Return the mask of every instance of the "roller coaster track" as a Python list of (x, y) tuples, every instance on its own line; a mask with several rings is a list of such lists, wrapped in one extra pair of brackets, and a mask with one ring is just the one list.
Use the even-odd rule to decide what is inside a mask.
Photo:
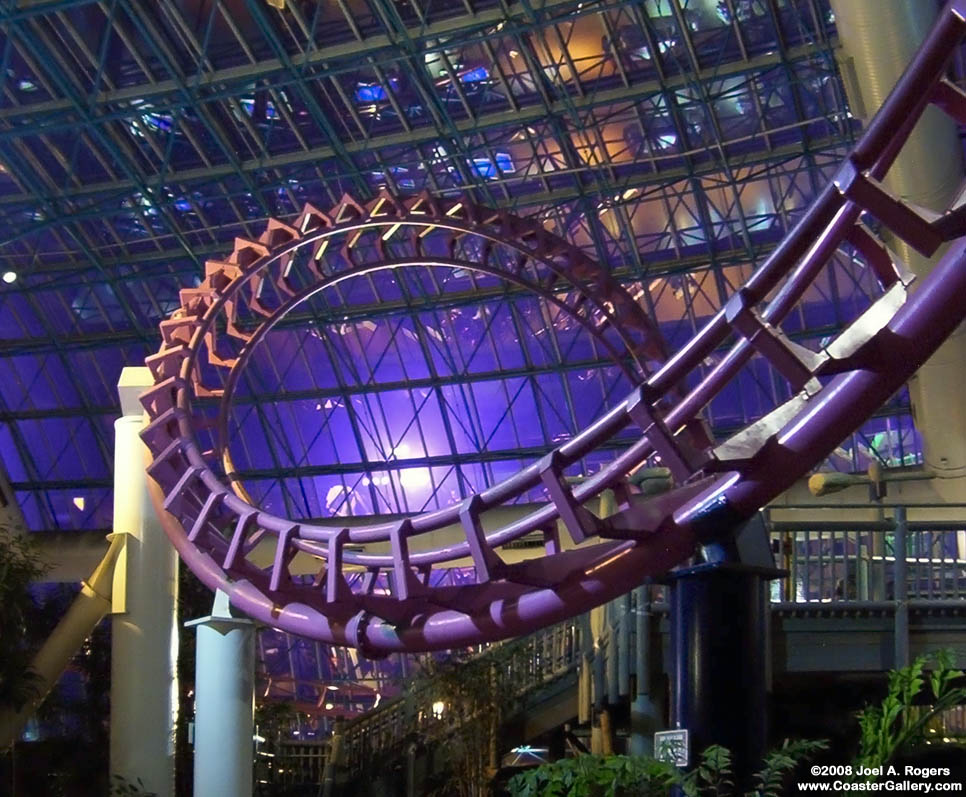
[[(948, 4), (898, 84), (837, 172), (785, 240), (689, 343), (666, 359), (656, 324), (602, 267), (534, 221), (478, 206), (468, 199), (378, 197), (363, 204), (348, 197), (327, 212), (308, 205), (292, 225), (273, 219), (258, 240), (238, 240), (226, 261), (208, 261), (201, 286), (181, 291), (181, 309), (161, 324), (163, 347), (147, 360), (157, 383), (141, 397), (150, 420), (142, 435), (154, 459), (148, 470), (158, 486), (159, 515), (185, 563), (210, 587), (227, 591), (234, 606), (254, 619), (294, 633), (360, 648), (369, 655), (456, 647), (523, 634), (608, 600), (687, 559), (701, 543), (730, 535), (744, 520), (814, 466), (904, 383), (966, 316), (966, 207), (927, 212), (888, 194), (881, 182), (926, 106), (932, 104), (966, 125), (966, 94), (946, 79), (947, 64), (966, 33), (966, 0)], [(335, 529), (273, 515), (253, 505), (237, 479), (227, 451), (228, 415), (235, 387), (256, 346), (286, 314), (317, 292), (354, 276), (410, 266), (469, 269), (531, 290), (583, 326), (617, 362), (634, 361), (634, 391), (595, 423), (516, 475), (455, 505), (389, 524)], [(836, 338), (816, 350), (794, 343), (780, 327), (840, 247), (850, 247), (876, 276), (882, 294)], [(701, 410), (730, 383), (752, 357), (761, 358), (788, 387), (789, 399), (723, 443), (712, 445), (701, 423)], [(865, 215), (927, 256), (954, 241), (931, 274), (911, 293), (912, 277), (865, 225)], [(641, 434), (607, 466), (575, 486), (564, 477), (565, 470), (629, 427)], [(542, 486), (549, 502), (497, 531), (484, 532), (486, 513)], [(628, 475), (656, 456), (675, 478), (671, 491), (649, 499), (628, 487)], [(512, 565), (500, 557), (501, 548), (534, 531), (544, 533), (545, 555)], [(475, 566), (475, 584), (437, 587), (429, 576), (454, 560), (469, 557)], [(299, 551), (319, 557), (320, 570), (312, 585), (295, 581), (287, 568)], [(463, 527), (464, 540), (438, 549), (425, 546), (424, 535), (452, 523)], [(608, 488), (619, 496), (618, 513), (599, 519), (583, 505)], [(216, 429), (192, 406), (201, 395), (221, 399)], [(248, 558), (257, 544), (274, 544), (274, 563), (264, 571)], [(564, 551), (557, 533), (558, 519), (579, 547)], [(374, 543), (388, 543), (389, 554), (366, 551)], [(704, 369), (707, 358), (725, 347), (728, 353)]]

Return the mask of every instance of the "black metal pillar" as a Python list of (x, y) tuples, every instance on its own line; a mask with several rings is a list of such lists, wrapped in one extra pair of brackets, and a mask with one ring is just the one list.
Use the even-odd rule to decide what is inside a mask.
[(767, 745), (767, 712), (766, 623), (768, 619), (767, 581), (779, 574), (774, 569), (727, 562), (713, 562), (681, 569), (671, 574), (670, 589), (671, 646), (674, 657), (671, 726), (688, 729), (691, 766), (695, 765), (701, 752), (712, 744), (723, 745), (732, 752), (735, 777), (740, 793), (752, 787), (752, 775), (759, 770)]
[(900, 669), (909, 665), (910, 661), (909, 638), (908, 570), (907, 536), (908, 528), (906, 506), (896, 506), (894, 510), (895, 528), (893, 547), (894, 559), (894, 599), (895, 603), (894, 626), (894, 669)]

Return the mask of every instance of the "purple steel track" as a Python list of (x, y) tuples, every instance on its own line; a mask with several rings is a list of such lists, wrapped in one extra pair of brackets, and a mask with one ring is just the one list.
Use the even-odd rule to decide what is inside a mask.
[[(666, 360), (657, 326), (602, 267), (536, 223), (458, 199), (379, 197), (363, 205), (347, 197), (327, 213), (308, 205), (292, 226), (273, 219), (257, 242), (239, 239), (226, 262), (208, 261), (202, 286), (181, 291), (182, 308), (161, 324), (163, 348), (147, 360), (157, 383), (141, 397), (151, 421), (142, 435), (154, 458), (148, 470), (161, 489), (157, 507), (168, 534), (190, 568), (207, 586), (227, 591), (234, 606), (260, 622), (304, 636), (359, 647), (368, 655), (447, 648), (523, 634), (610, 599), (688, 558), (701, 541), (726, 535), (815, 465), (901, 386), (966, 315), (966, 208), (924, 212), (888, 194), (880, 183), (925, 107), (932, 103), (966, 125), (966, 94), (944, 78), (948, 60), (966, 34), (966, 0), (948, 4), (915, 58), (861, 139), (798, 225), (748, 281), (686, 346)], [(427, 266), (472, 269), (529, 288), (576, 319), (618, 360), (628, 351), (637, 365), (636, 388), (625, 400), (578, 435), (507, 480), (458, 504), (391, 524), (335, 529), (276, 517), (250, 504), (227, 455), (227, 415), (237, 380), (257, 342), (299, 302), (339, 281), (380, 269)], [(778, 327), (836, 251), (846, 242), (860, 254), (881, 284), (882, 294), (851, 326), (818, 351), (788, 340)], [(754, 355), (763, 358), (794, 393), (788, 401), (717, 447), (708, 442), (699, 414)], [(859, 221), (863, 211), (928, 256), (946, 241), (955, 241), (917, 292), (908, 292), (912, 277)], [(632, 424), (642, 436), (605, 469), (577, 485), (568, 484), (563, 471)], [(542, 485), (550, 502), (513, 524), (484, 534), (485, 513)], [(670, 469), (676, 486), (652, 499), (634, 493), (626, 477), (655, 453)], [(203, 451), (196, 434), (203, 421), (191, 409), (195, 396), (220, 396), (218, 440), (212, 451)], [(536, 530), (544, 534), (546, 555), (512, 565), (501, 560), (500, 547)], [(475, 564), (476, 584), (431, 587), (431, 569), (467, 556)], [(294, 583), (287, 567), (298, 551), (318, 556), (320, 569), (314, 587)], [(463, 526), (465, 540), (445, 548), (419, 548), (420, 536), (451, 524)], [(612, 487), (622, 500), (617, 514), (599, 519), (582, 505)], [(711, 353), (730, 344), (727, 354), (684, 395), (677, 390)], [(276, 556), (266, 572), (247, 559), (256, 544), (272, 540)], [(580, 548), (562, 551), (557, 533), (558, 519)], [(372, 587), (380, 573), (389, 574), (390, 594), (376, 594)], [(346, 549), (388, 542), (388, 555)], [(220, 459), (226, 480), (212, 466)]]

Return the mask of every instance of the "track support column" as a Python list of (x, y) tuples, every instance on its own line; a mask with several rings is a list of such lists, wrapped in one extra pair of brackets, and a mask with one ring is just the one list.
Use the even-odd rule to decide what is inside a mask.
[(110, 744), (110, 774), (136, 784), (139, 778), (147, 791), (165, 797), (174, 794), (174, 732), (177, 719), (177, 670), (178, 640), (176, 618), (177, 593), (177, 555), (159, 523), (152, 508), (145, 469), (150, 459), (139, 434), (143, 426), (143, 410), (136, 396), (154, 382), (148, 368), (125, 367), (122, 372), (118, 386), (123, 416), (115, 422), (114, 500), (114, 532), (127, 538), (115, 569), (112, 639)]
[(768, 619), (767, 581), (777, 575), (776, 570), (728, 562), (714, 562), (681, 569), (672, 573), (670, 607), (673, 665), (671, 727), (688, 729), (692, 766), (703, 750), (714, 743), (728, 748), (733, 756), (735, 781), (741, 791), (752, 787), (751, 776), (759, 769), (767, 744), (767, 712), (766, 623)]
[(211, 615), (186, 623), (186, 627), (195, 627), (197, 636), (195, 689), (194, 772), (194, 794), (209, 797), (252, 797), (253, 768), (255, 625), (250, 619), (231, 617), (227, 595), (219, 591), (216, 595)]

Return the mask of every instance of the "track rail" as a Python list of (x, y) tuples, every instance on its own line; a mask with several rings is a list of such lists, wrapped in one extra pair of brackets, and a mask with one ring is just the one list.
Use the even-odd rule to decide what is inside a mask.
[[(210, 587), (225, 590), (236, 608), (271, 626), (334, 643), (357, 646), (370, 655), (460, 646), (522, 634), (602, 603), (686, 559), (700, 542), (725, 535), (809, 470), (900, 387), (966, 316), (966, 210), (959, 207), (932, 212), (910, 206), (889, 194), (880, 183), (924, 109), (931, 103), (966, 125), (966, 94), (945, 79), (946, 64), (966, 33), (966, 0), (948, 4), (910, 66), (857, 144), (800, 222), (750, 279), (687, 345), (666, 360), (657, 325), (602, 267), (538, 224), (459, 199), (378, 197), (364, 205), (348, 197), (326, 213), (308, 205), (293, 225), (273, 220), (258, 241), (238, 239), (227, 261), (208, 261), (202, 286), (181, 291), (181, 309), (161, 324), (162, 349), (147, 360), (157, 383), (141, 397), (151, 421), (142, 435), (154, 457), (149, 472), (160, 487), (159, 509), (167, 532), (190, 568)], [(531, 289), (583, 326), (618, 363), (632, 354), (637, 387), (623, 401), (582, 432), (513, 477), (455, 505), (390, 524), (334, 529), (278, 517), (253, 506), (236, 480), (227, 450), (227, 415), (239, 375), (256, 345), (286, 314), (320, 290), (363, 273), (410, 266), (471, 269)], [(881, 285), (881, 296), (839, 336), (818, 350), (788, 340), (780, 325), (841, 246), (849, 246), (862, 257)], [(788, 386), (790, 399), (716, 447), (704, 432), (699, 413), (754, 357), (761, 357)], [(865, 225), (864, 213), (926, 255), (955, 240), (936, 268), (914, 294), (909, 292), (912, 277)], [(575, 486), (563, 477), (566, 469), (628, 427), (638, 427), (641, 436), (605, 468)], [(670, 492), (649, 499), (633, 494), (626, 477), (654, 455), (670, 469), (675, 485)], [(540, 486), (549, 502), (524, 518), (493, 532), (483, 532), (486, 513)], [(502, 561), (500, 547), (536, 530), (544, 534), (545, 555), (514, 565)], [(198, 442), (202, 420), (191, 404), (197, 396), (221, 397), (217, 439), (209, 451)], [(432, 587), (432, 569), (466, 556), (475, 566), (476, 584)], [(320, 568), (314, 587), (294, 583), (287, 566), (299, 551), (319, 556)], [(421, 536), (452, 523), (463, 527), (464, 540), (444, 548), (420, 548)], [(622, 497), (618, 514), (598, 519), (583, 504), (607, 488)], [(246, 558), (265, 539), (274, 543), (274, 563), (265, 572)], [(562, 551), (557, 521), (580, 547)], [(389, 555), (346, 549), (388, 542)], [(704, 374), (701, 364), (724, 346), (728, 353)], [(384, 574), (390, 589), (375, 589)]]

